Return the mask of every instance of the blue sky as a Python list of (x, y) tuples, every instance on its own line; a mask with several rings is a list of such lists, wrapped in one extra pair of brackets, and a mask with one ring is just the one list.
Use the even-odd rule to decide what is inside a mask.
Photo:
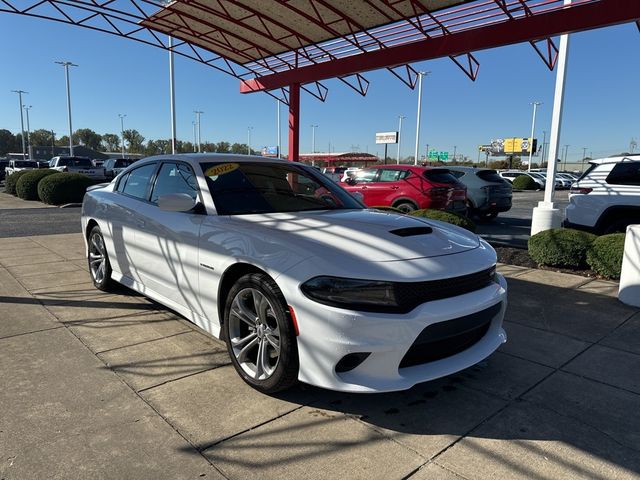
[[(31, 106), (31, 129), (50, 128), (59, 136), (67, 133), (66, 100), (63, 68), (53, 61), (69, 59), (80, 66), (71, 70), (71, 81), (74, 129), (88, 127), (100, 133), (118, 133), (120, 128), (119, 113), (126, 113), (125, 128), (135, 128), (148, 139), (169, 138), (168, 54), (163, 50), (110, 35), (43, 20), (0, 13), (4, 43), (0, 57), (4, 68), (0, 80), (0, 127), (16, 132), (20, 129), (17, 95), (10, 90), (28, 90), (23, 102)], [(439, 150), (456, 151), (477, 158), (477, 146), (495, 138), (530, 135), (532, 100), (541, 101), (535, 135), (542, 140), (542, 130), (549, 131), (556, 73), (549, 71), (528, 43), (475, 53), (481, 65), (478, 80), (472, 83), (449, 58), (415, 64), (415, 68), (433, 72), (424, 81), (421, 152), (429, 145)], [(631, 138), (640, 139), (640, 90), (638, 86), (640, 67), (636, 52), (640, 45), (640, 34), (634, 24), (571, 35), (561, 146), (569, 143), (568, 160), (579, 160), (585, 146), (588, 155), (603, 156), (629, 149)], [(364, 74), (372, 82), (367, 97), (362, 97), (335, 79), (324, 82), (330, 89), (325, 104), (304, 93), (301, 102), (301, 152), (311, 151), (311, 124), (317, 124), (316, 143), (317, 151), (348, 151), (355, 145), (362, 151), (382, 154), (382, 146), (375, 146), (374, 132), (397, 130), (398, 116), (404, 114), (402, 156), (414, 154), (417, 94), (385, 70)], [(276, 144), (276, 100), (265, 94), (240, 95), (238, 81), (202, 64), (175, 56), (178, 139), (192, 140), (193, 110), (202, 110), (202, 141), (247, 142), (247, 126), (252, 126), (252, 148)], [(286, 110), (282, 109), (282, 142), (286, 152)], [(396, 146), (392, 144), (389, 155), (395, 156)]]

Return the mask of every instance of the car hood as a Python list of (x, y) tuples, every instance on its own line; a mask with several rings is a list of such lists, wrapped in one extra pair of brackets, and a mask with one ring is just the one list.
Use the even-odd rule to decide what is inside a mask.
[(479, 247), (479, 239), (475, 234), (446, 223), (402, 215), (371, 210), (334, 210), (324, 211), (258, 214), (235, 216), (231, 217), (231, 222), (239, 227), (250, 229), (253, 235), (263, 235), (277, 241), (283, 246), (290, 245), (292, 250), (305, 249), (309, 255), (334, 258), (347, 256), (369, 262), (390, 262), (455, 254)]

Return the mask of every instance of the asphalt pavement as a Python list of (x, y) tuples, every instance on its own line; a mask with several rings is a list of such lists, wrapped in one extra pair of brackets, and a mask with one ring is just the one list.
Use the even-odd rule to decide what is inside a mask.
[(81, 207), (73, 207), (71, 208), (32, 208), (10, 209), (0, 209), (0, 238), (71, 233), (75, 233), (80, 231), (80, 221)]

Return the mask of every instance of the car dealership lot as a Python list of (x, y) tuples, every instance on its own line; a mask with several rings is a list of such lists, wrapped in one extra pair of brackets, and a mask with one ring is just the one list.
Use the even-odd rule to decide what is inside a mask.
[(640, 473), (640, 417), (640, 388), (637, 372), (640, 361), (640, 313), (615, 300), (616, 284), (574, 276), (502, 265), (499, 270), (510, 279), (509, 305), (505, 325), (510, 341), (487, 360), (458, 374), (399, 393), (375, 395), (341, 394), (305, 386), (277, 396), (265, 396), (246, 386), (230, 366), (224, 345), (165, 308), (125, 290), (114, 296), (93, 289), (86, 269), (81, 235), (72, 234), (0, 239), (0, 367), (4, 382), (1, 391), (0, 478), (319, 478), (456, 478), (636, 478)]

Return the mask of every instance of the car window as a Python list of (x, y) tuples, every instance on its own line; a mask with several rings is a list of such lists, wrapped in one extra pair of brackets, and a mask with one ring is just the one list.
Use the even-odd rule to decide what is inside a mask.
[(494, 170), (483, 170), (476, 172), (476, 176), (485, 181), (491, 182), (495, 182), (500, 183), (504, 181), (502, 177)]
[(378, 170), (376, 169), (373, 169), (369, 170), (362, 170), (357, 172), (355, 178), (358, 183), (368, 182), (372, 182), (376, 176)]
[(450, 172), (454, 177), (459, 178), (460, 178), (465, 175), (465, 173), (460, 171), (450, 170)]
[(635, 185), (640, 185), (640, 162), (623, 162), (616, 164), (605, 180), (610, 184)]
[(380, 182), (394, 182), (399, 180), (404, 177), (404, 171), (396, 169), (379, 169), (380, 174), (378, 180)]
[(187, 165), (179, 163), (163, 163), (157, 175), (151, 198), (151, 203), (157, 203), (160, 197), (167, 194), (184, 193), (189, 195), (194, 201), (198, 199), (198, 191), (196, 178), (191, 168)]
[(122, 193), (123, 191), (129, 176), (129, 173), (128, 173), (123, 176), (120, 179), (116, 188), (116, 191)]
[(458, 183), (457, 179), (447, 170), (427, 170), (423, 172), (423, 176), (428, 180), (435, 183), (456, 184)]
[(93, 168), (93, 165), (90, 159), (86, 158), (71, 158), (66, 160), (68, 160), (68, 161), (67, 165), (77, 167), (89, 168)]
[(146, 200), (147, 198), (147, 191), (150, 180), (156, 168), (156, 163), (150, 163), (131, 171), (122, 190), (122, 193), (141, 199)]

